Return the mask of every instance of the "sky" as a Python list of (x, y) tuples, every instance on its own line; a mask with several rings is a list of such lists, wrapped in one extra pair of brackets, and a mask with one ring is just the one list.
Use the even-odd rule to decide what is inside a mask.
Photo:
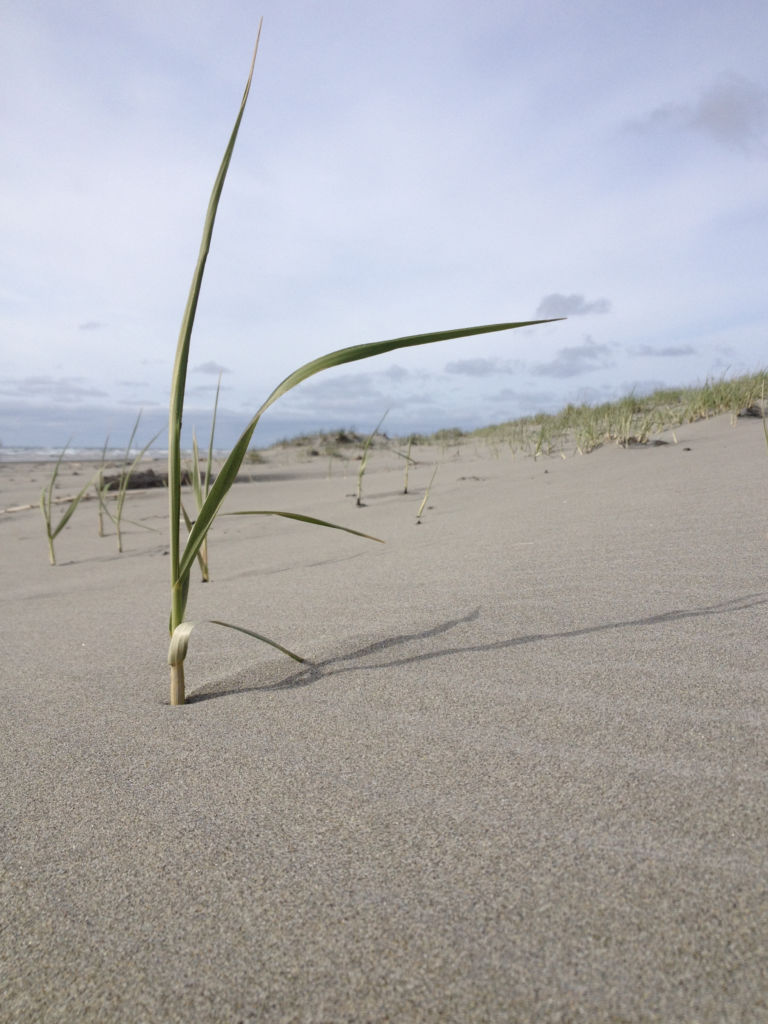
[(761, 370), (768, 365), (768, 8), (761, 0), (648, 0), (643, 4), (550, 0), (344, 2), (214, 0), (1, 0), (0, 91), (3, 157), (0, 168), (0, 440), (5, 446), (124, 443), (141, 409), (140, 441), (167, 427), (167, 405), (178, 331), (198, 250), (208, 197), (237, 113), (261, 16), (264, 20), (252, 90), (220, 205), (192, 340), (184, 427), (207, 439), (217, 382), (222, 374), (216, 447), (232, 444), (273, 387), (302, 363), (339, 347), (441, 329), (560, 316), (562, 322), (402, 351), (320, 374), (291, 391), (263, 416), (253, 442), (259, 446), (315, 429), (371, 430), (388, 409), (384, 429), (392, 434), (481, 426), (564, 406)]

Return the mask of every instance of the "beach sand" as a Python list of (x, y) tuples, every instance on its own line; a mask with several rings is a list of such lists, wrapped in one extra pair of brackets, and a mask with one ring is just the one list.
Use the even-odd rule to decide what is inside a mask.
[[(7, 1022), (232, 1022), (762, 1022), (768, 1019), (768, 644), (768, 460), (761, 422), (724, 416), (679, 428), (664, 446), (533, 459), (475, 442), (417, 451), (408, 495), (402, 495), (403, 461), (376, 449), (365, 477), (364, 508), (354, 506), (357, 464), (274, 449), (229, 496), (228, 509), (269, 508), (310, 513), (382, 537), (386, 545), (275, 518), (221, 517), (210, 536), (210, 584), (194, 575), (187, 616), (197, 622), (216, 617), (256, 629), (309, 658), (303, 666), (242, 635), (205, 623), (193, 632), (186, 666), (188, 706), (169, 707), (167, 503), (164, 491), (128, 494), (126, 523), (123, 555), (112, 535), (98, 538), (96, 502), (83, 503), (55, 543), (59, 565), (51, 567), (38, 508), (1, 514), (0, 795), (3, 867), (0, 943), (0, 1020)], [(38, 465), (0, 464), (0, 508), (36, 503), (48, 470)], [(77, 491), (93, 467), (65, 466), (60, 494)], [(415, 516), (437, 459), (440, 465), (421, 526)]]

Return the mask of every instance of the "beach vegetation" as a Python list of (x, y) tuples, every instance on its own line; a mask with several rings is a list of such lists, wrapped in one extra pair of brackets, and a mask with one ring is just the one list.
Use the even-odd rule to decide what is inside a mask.
[[(192, 487), (198, 514), (207, 499), (213, 479), (213, 461), (214, 439), (218, 406), (221, 384), (221, 372), (218, 379), (215, 397), (209, 442), (204, 475), (200, 467), (201, 460), (195, 432), (193, 432), (192, 470), (191, 475)], [(197, 553), (197, 558), (201, 573), (202, 582), (209, 582), (210, 578), (208, 556), (208, 538), (206, 535)], [(182, 502), (181, 509), (188, 531), (191, 531), (193, 523)], [(252, 455), (249, 450), (245, 457)]]
[[(519, 321), (437, 331), (347, 347), (312, 360), (291, 373), (272, 391), (250, 420), (222, 466), (200, 508), (183, 547), (181, 543), (181, 432), (187, 370), (193, 326), (218, 206), (251, 86), (258, 45), (258, 39), (239, 110), (215, 180), (205, 219), (201, 244), (180, 329), (172, 377), (169, 410), (168, 470), (170, 540), (170, 577), (171, 591), (169, 663), (170, 669), (170, 700), (172, 705), (185, 704), (184, 664), (194, 623), (186, 619), (192, 565), (216, 518), (246, 456), (256, 427), (263, 413), (284, 394), (312, 376), (328, 369), (399, 349), (529, 326), (549, 321)], [(228, 514), (281, 516), (300, 522), (340, 530), (360, 536), (368, 536), (355, 530), (295, 513), (270, 510), (248, 510)], [(208, 620), (263, 641), (298, 661), (304, 660), (277, 642), (252, 630), (219, 620)]]
[[(708, 379), (702, 384), (689, 387), (661, 388), (642, 395), (634, 391), (615, 400), (595, 405), (570, 403), (556, 413), (542, 412), (477, 429), (463, 437), (484, 440), (489, 446), (506, 444), (512, 452), (523, 451), (535, 456), (561, 454), (568, 450), (586, 454), (608, 443), (626, 447), (647, 444), (657, 435), (686, 423), (724, 413), (729, 413), (733, 422), (742, 411), (751, 407), (760, 398), (762, 386), (768, 381), (768, 370), (760, 371), (732, 378)], [(435, 443), (445, 432), (439, 431), (431, 438)]]
[(44, 521), (51, 565), (56, 565), (55, 547), (54, 542), (56, 538), (68, 524), (81, 500), (93, 483), (94, 476), (90, 477), (77, 494), (66, 500), (67, 506), (57, 523), (53, 523), (53, 507), (58, 501), (54, 494), (62, 462), (71, 442), (71, 438), (61, 451), (53, 468), (47, 484), (41, 491), (39, 504)]
[(105, 515), (111, 519), (106, 500), (105, 473), (107, 465), (106, 455), (109, 445), (110, 438), (108, 434), (103, 445), (99, 466), (94, 484), (98, 505), (98, 537), (105, 537), (104, 522)]
[(425, 491), (424, 497), (420, 504), (416, 518), (417, 525), (421, 525), (423, 515), (428, 502), (431, 490), (433, 484), (439, 467), (439, 463), (435, 465), (432, 475)]
[[(99, 536), (104, 536), (103, 517), (105, 513), (115, 526), (119, 553), (123, 553), (123, 540), (122, 529), (125, 501), (131, 478), (147, 451), (159, 435), (159, 431), (132, 457), (133, 446), (142, 413), (138, 414), (128, 441), (122, 463), (116, 477), (107, 478), (104, 474), (106, 453), (110, 436), (106, 439), (97, 476), (97, 487), (99, 507)], [(106, 498), (108, 493), (116, 489), (115, 511), (110, 511)], [(154, 528), (141, 523), (130, 521), (133, 526), (152, 531)]]
[(411, 453), (414, 445), (414, 435), (410, 435), (407, 440), (407, 450), (403, 452), (397, 449), (393, 449), (395, 454), (399, 457), (403, 458), (404, 462), (404, 471), (403, 494), (408, 494), (409, 478), (409, 473), (411, 466), (416, 464), (416, 460), (412, 457)]
[(363, 444), (357, 478), (356, 505), (361, 508), (364, 504), (362, 500), (363, 479), (368, 463), (370, 449), (380, 429), (382, 424), (388, 413), (388, 409), (382, 416), (374, 429), (366, 438)]

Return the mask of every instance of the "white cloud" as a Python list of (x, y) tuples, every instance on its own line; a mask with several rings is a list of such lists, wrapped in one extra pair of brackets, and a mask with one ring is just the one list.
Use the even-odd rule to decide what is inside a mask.
[(210, 360), (192, 368), (192, 372), (201, 373), (211, 375), (217, 375), (231, 372), (228, 368), (212, 360)]
[(629, 347), (628, 351), (633, 355), (667, 358), (677, 358), (683, 356), (690, 356), (696, 354), (696, 349), (690, 345), (678, 345), (656, 346), (644, 345)]
[(553, 359), (547, 362), (536, 364), (532, 369), (533, 375), (560, 378), (573, 377), (599, 369), (610, 367), (614, 362), (612, 350), (609, 346), (595, 343), (588, 335), (582, 345), (568, 346), (561, 348)]
[(690, 103), (670, 102), (657, 107), (644, 117), (630, 123), (630, 127), (643, 132), (695, 132), (707, 137), (728, 148), (738, 150), (750, 156), (768, 157), (768, 88), (737, 73), (727, 72), (701, 91), (697, 99)]
[(472, 377), (491, 377), (508, 374), (517, 374), (523, 370), (524, 364), (516, 360), (505, 360), (497, 358), (476, 358), (452, 361), (446, 364), (445, 371), (450, 374)]
[[(434, 417), (432, 428), (515, 410), (489, 402), (501, 375), (520, 377), (519, 393), (538, 383), (551, 402), (568, 401), (586, 373), (595, 389), (658, 374), (660, 358), (668, 380), (690, 371), (692, 347), (704, 374), (716, 367), (724, 337), (733, 346), (730, 367), (750, 366), (768, 330), (765, 173), (763, 160), (732, 158), (737, 151), (760, 157), (766, 142), (764, 46), (768, 9), (749, 0), (704, 0), (691, 20), (678, 5), (575, 9), (547, 0), (530, 9), (496, 0), (478, 6), (468, 23), (456, 1), (378, 6), (264, 1), (265, 28), (251, 97), (226, 183), (199, 303), (189, 365), (210, 380), (227, 367), (227, 405), (247, 417), (279, 381), (304, 361), (347, 344), (474, 323), (559, 315), (574, 318), (554, 325), (399, 353), (394, 366), (381, 356), (362, 379), (309, 392), (310, 381), (269, 413), (289, 431), (291, 418), (356, 421), (362, 429), (388, 405)], [(69, 378), (69, 387), (46, 385), (52, 408), (68, 392), (68, 408), (89, 408), (97, 445), (110, 407), (134, 397), (123, 382), (145, 377), (135, 388), (136, 405), (166, 401), (178, 329), (198, 248), (206, 203), (239, 101), (256, 25), (252, 7), (241, 0), (155, 4), (108, 0), (95, 12), (71, 0), (6, 5), (0, 53), (9, 96), (3, 130), (8, 159), (0, 169), (0, 323), (5, 378)], [(578, 318), (610, 312), (611, 347), (585, 344)], [(44, 393), (27, 389), (22, 427), (38, 431)], [(619, 130), (636, 111), (647, 111), (641, 134)], [(726, 52), (739, 73), (710, 79)], [(579, 293), (551, 292), (552, 282), (578, 282)]]
[(604, 298), (588, 301), (580, 294), (569, 294), (553, 293), (545, 296), (540, 302), (535, 312), (536, 317), (548, 318), (577, 316), (608, 313), (611, 309), (611, 302)]
[(51, 401), (64, 404), (76, 403), (89, 398), (107, 398), (107, 392), (91, 384), (81, 377), (30, 376), (18, 379), (0, 379), (0, 395), (21, 399)]

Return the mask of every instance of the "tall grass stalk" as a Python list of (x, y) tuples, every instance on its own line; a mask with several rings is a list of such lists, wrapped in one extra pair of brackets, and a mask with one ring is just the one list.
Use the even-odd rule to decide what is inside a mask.
[[(104, 484), (104, 473), (105, 459), (109, 438), (108, 436), (102, 452), (101, 464), (98, 474), (99, 508), (99, 536), (104, 536), (103, 527), (103, 512), (111, 519), (116, 529), (118, 552), (123, 553), (122, 534), (122, 525), (126, 496), (131, 477), (149, 448), (159, 436), (159, 430), (132, 459), (131, 453), (141, 417), (143, 411), (139, 411), (133, 427), (118, 474), (118, 484), (114, 514), (109, 510), (105, 498), (112, 488), (112, 481)], [(155, 528), (131, 521), (130, 523), (142, 529), (152, 530)]]
[(107, 507), (105, 498), (106, 488), (104, 482), (104, 473), (106, 466), (106, 454), (109, 443), (109, 435), (107, 435), (102, 451), (99, 468), (94, 485), (98, 501), (98, 537), (105, 537), (104, 524), (104, 515), (111, 516)]
[(56, 561), (54, 541), (58, 535), (68, 523), (86, 492), (91, 486), (95, 477), (89, 478), (77, 495), (72, 498), (58, 523), (54, 527), (52, 515), (54, 500), (54, 492), (62, 461), (71, 442), (71, 438), (61, 452), (53, 468), (47, 487), (42, 489), (40, 499), (40, 506), (44, 521), (51, 565), (56, 565)]
[[(225, 461), (210, 489), (182, 550), (180, 540), (181, 494), (181, 428), (191, 336), (217, 210), (250, 90), (259, 41), (258, 37), (252, 63), (238, 113), (213, 188), (205, 221), (201, 245), (180, 330), (173, 371), (169, 412), (169, 493), (171, 598), (169, 663), (171, 705), (185, 703), (184, 663), (194, 623), (185, 619), (192, 565), (236, 478), (261, 415), (286, 392), (321, 371), (398, 349), (527, 326), (548, 321), (528, 321), (477, 326), (402, 337), (344, 348), (308, 362), (287, 376), (270, 394), (251, 419)], [(301, 522), (342, 530), (362, 537), (360, 532), (303, 515), (280, 511), (260, 510), (238, 512), (245, 515), (278, 515)], [(246, 628), (217, 620), (210, 620), (261, 640), (298, 661), (304, 660), (275, 641)]]
[(356, 504), (359, 508), (363, 506), (362, 495), (363, 478), (367, 467), (370, 447), (383, 422), (387, 415), (389, 410), (386, 410), (374, 429), (367, 437), (363, 445), (360, 466), (358, 472), (357, 483)]
[[(204, 477), (201, 476), (199, 451), (196, 437), (193, 431), (193, 466), (191, 475), (194, 495), (198, 514), (202, 508), (205, 500), (208, 496), (212, 480), (212, 474), (214, 441), (217, 413), (221, 383), (221, 372), (217, 384), (205, 471)], [(206, 535), (198, 553), (198, 562), (200, 567), (202, 582), (209, 582), (210, 577), (208, 555), (208, 539)], [(182, 512), (188, 530), (192, 529), (192, 522), (182, 503)]]
[(403, 488), (403, 494), (408, 494), (409, 478), (409, 471), (411, 466), (415, 464), (415, 460), (412, 458), (411, 453), (413, 445), (413, 435), (410, 435), (408, 439), (408, 443), (406, 452), (397, 451), (394, 453), (403, 458), (405, 462)]
[[(122, 541), (122, 520), (125, 501), (130, 479), (133, 473), (143, 458), (146, 452), (159, 435), (160, 431), (155, 434), (137, 454), (131, 461), (130, 455), (141, 416), (141, 410), (138, 415), (132, 432), (127, 445), (120, 476), (114, 519), (117, 534), (118, 550), (121, 554), (123, 550)], [(153, 529), (142, 524), (133, 524), (145, 529)]]
[(422, 517), (427, 504), (433, 483), (439, 467), (439, 463), (435, 465), (435, 466), (424, 496), (417, 513), (417, 525), (420, 525), (422, 521)]

